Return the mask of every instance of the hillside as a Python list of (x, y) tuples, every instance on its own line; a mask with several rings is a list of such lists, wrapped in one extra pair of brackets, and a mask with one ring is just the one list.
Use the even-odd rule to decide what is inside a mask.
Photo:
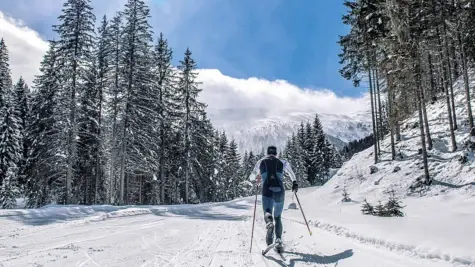
[[(366, 197), (370, 199), (381, 196), (385, 190), (393, 188), (403, 197), (411, 195), (408, 188), (418, 177), (423, 176), (422, 159), (418, 152), (420, 146), (420, 127), (413, 127), (418, 121), (418, 114), (413, 115), (402, 124), (402, 140), (396, 144), (396, 151), (403, 155), (403, 159), (391, 160), (390, 139), (388, 135), (382, 142), (381, 147), (382, 153), (380, 162), (374, 165), (373, 147), (354, 155), (352, 159), (344, 164), (334, 177), (325, 187), (329, 195), (338, 194), (342, 187), (346, 186), (354, 198), (361, 200)], [(458, 125), (456, 136), (458, 151), (451, 153), (450, 135), (445, 98), (441, 98), (433, 104), (428, 104), (427, 109), (429, 123), (434, 147), (432, 151), (428, 151), (430, 176), (434, 179), (434, 185), (422, 194), (428, 196), (435, 196), (453, 191), (468, 196), (475, 196), (475, 163), (473, 159), (473, 153), (469, 153), (469, 162), (462, 165), (458, 160), (463, 153), (463, 143), (466, 139), (470, 131), (469, 126), (464, 123), (467, 119), (463, 81), (458, 79), (454, 85), (456, 100), (456, 109)], [(373, 165), (377, 167), (377, 173), (370, 175), (370, 169)], [(475, 86), (474, 75), (472, 71), (472, 86)], [(400, 168), (399, 172), (394, 172), (396, 167)], [(475, 101), (471, 101), (474, 106)]]
[[(462, 80), (455, 81), (456, 109), (459, 128), (455, 133), (459, 150), (451, 154), (450, 134), (446, 112), (446, 103), (444, 98), (427, 106), (428, 118), (434, 145), (433, 151), (428, 151), (430, 175), (435, 180), (430, 187), (420, 192), (411, 192), (410, 187), (423, 173), (421, 156), (418, 152), (420, 145), (420, 129), (412, 126), (418, 121), (417, 113), (402, 124), (402, 140), (396, 144), (396, 150), (403, 155), (402, 159), (391, 161), (390, 139), (388, 135), (381, 143), (382, 156), (379, 163), (374, 164), (373, 147), (356, 154), (342, 166), (328, 183), (302, 198), (307, 201), (312, 200), (317, 207), (313, 213), (316, 219), (313, 223), (319, 228), (345, 237), (400, 253), (437, 262), (441, 260), (457, 266), (475, 266), (475, 248), (472, 241), (475, 237), (473, 226), (475, 219), (475, 163), (473, 153), (468, 152), (468, 162), (462, 165), (458, 159), (464, 152), (462, 146), (468, 135), (470, 128), (463, 123), (466, 119), (465, 99)], [(384, 192), (394, 188), (398, 197), (402, 199), (404, 218), (385, 218), (361, 214), (361, 207), (364, 200), (374, 205), (388, 200), (388, 195)], [(348, 203), (342, 203), (342, 192), (346, 187), (352, 201)], [(471, 72), (471, 87), (475, 86), (474, 73)], [(370, 175), (370, 166), (377, 167), (377, 172)]]
[[(209, 110), (209, 115), (214, 125), (218, 128), (226, 131), (232, 137), (236, 139), (239, 148), (241, 152), (248, 151), (261, 152), (267, 145), (274, 144), (279, 147), (283, 147), (287, 140), (288, 136), (297, 131), (301, 122), (313, 121), (316, 113), (303, 113), (301, 112), (289, 113), (285, 116), (267, 116), (257, 110), (236, 110)], [(370, 123), (370, 117), (365, 113), (350, 115), (331, 114), (319, 113), (319, 117), (330, 142), (338, 148), (341, 148), (349, 142), (355, 140), (363, 138), (369, 135), (371, 130)]]

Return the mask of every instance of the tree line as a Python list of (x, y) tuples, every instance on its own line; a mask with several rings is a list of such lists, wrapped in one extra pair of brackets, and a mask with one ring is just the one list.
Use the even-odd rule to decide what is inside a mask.
[[(418, 115), (425, 184), (431, 183), (427, 159), (427, 154), (433, 147), (432, 137), (427, 114), (426, 106), (440, 98), (445, 99), (451, 145), (451, 151), (457, 151), (455, 133), (461, 124), (473, 128), (474, 124), (471, 103), (473, 92), (470, 88), (468, 71), (475, 59), (475, 0), (453, 0), (449, 1), (439, 0), (426, 1), (422, 0), (354, 0), (343, 2), (349, 11), (341, 18), (350, 28), (349, 34), (340, 37), (339, 43), (342, 49), (340, 60), (344, 67), (339, 71), (345, 78), (353, 81), (357, 87), (363, 79), (369, 87), (374, 141), (374, 159), (377, 164), (381, 153), (380, 142), (385, 134), (383, 119), (387, 118), (388, 132), (391, 139), (391, 152), (393, 161), (396, 157), (395, 143), (401, 140), (401, 122), (416, 111)], [(466, 110), (464, 118), (458, 118), (455, 111), (454, 82), (459, 77), (463, 77)], [(387, 112), (383, 111), (382, 101), (387, 101)]]
[(353, 155), (370, 147), (374, 144), (374, 137), (371, 133), (370, 135), (364, 138), (357, 140), (352, 141), (347, 144), (341, 151), (342, 157), (346, 160), (350, 160)]
[(290, 163), (294, 172), (299, 180), (299, 185), (303, 187), (312, 185), (322, 185), (330, 179), (330, 169), (341, 167), (343, 160), (342, 156), (337, 150), (329, 141), (324, 132), (323, 127), (317, 114), (316, 113), (313, 123), (307, 122), (302, 122), (297, 132), (293, 133), (288, 139), (281, 155)]
[(124, 8), (111, 19), (103, 17), (95, 30), (96, 19), (89, 0), (66, 0), (58, 20), (59, 24), (52, 26), (58, 38), (49, 42), (49, 49), (41, 62), (40, 73), (35, 79), (31, 91), (22, 78), (14, 86), (11, 78), (7, 45), (3, 39), (0, 43), (0, 204), (2, 208), (13, 208), (17, 198), (25, 198), (26, 207), (33, 208), (52, 203), (63, 204), (157, 204), (190, 203), (227, 200), (246, 195), (246, 188), (251, 189), (242, 173), (242, 162), (235, 142), (213, 127), (205, 111), (206, 105), (197, 100), (201, 90), (197, 81), (196, 64), (188, 48), (177, 68), (172, 65), (173, 51), (162, 33), (154, 42), (152, 27), (148, 23), (150, 12), (144, 0), (128, 0)]

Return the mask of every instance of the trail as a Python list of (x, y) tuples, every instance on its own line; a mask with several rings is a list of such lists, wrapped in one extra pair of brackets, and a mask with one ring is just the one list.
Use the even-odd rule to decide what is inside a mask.
[(212, 267), (311, 266), (386, 266), (390, 267), (403, 266), (455, 266), (448, 262), (440, 259), (423, 259), (404, 254), (397, 250), (393, 251), (369, 243), (367, 244), (312, 226), (313, 235), (309, 236), (308, 231), (302, 220), (299, 210), (284, 210), (284, 241), (288, 266), (284, 265), (273, 250), (263, 257), (260, 252), (265, 248), (265, 226), (259, 209), (257, 214), (252, 253), (249, 253), (252, 219), (253, 200), (249, 198), (220, 204), (206, 205), (173, 210), (155, 211), (140, 215), (114, 217), (101, 220), (92, 220), (88, 217), (48, 222), (49, 218), (36, 219), (35, 224), (31, 225), (31, 218), (19, 219), (1, 218), (0, 243), (0, 266), (134, 266), (193, 267), (208, 266)]

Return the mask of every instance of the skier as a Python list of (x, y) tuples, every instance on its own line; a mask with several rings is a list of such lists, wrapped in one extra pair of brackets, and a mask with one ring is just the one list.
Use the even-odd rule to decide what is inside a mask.
[(262, 182), (262, 203), (267, 230), (266, 241), (268, 246), (273, 243), (274, 233), (274, 219), (275, 221), (275, 248), (278, 253), (283, 253), (282, 236), (283, 229), (282, 225), (281, 216), (283, 210), (285, 193), (284, 184), (284, 171), (288, 172), (292, 181), (292, 192), (298, 192), (298, 184), (296, 180), (296, 177), (290, 165), (287, 161), (277, 158), (277, 149), (274, 145), (267, 148), (267, 156), (259, 160), (255, 166), (249, 178), (252, 182), (254, 179), (258, 185)]

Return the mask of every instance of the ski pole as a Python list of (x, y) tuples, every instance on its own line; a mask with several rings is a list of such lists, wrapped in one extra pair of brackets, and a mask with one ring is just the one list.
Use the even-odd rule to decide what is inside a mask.
[(298, 197), (296, 192), (294, 192), (296, 198), (298, 203), (303, 216), (305, 222), (309, 231), (310, 236), (312, 235), (312, 231), (310, 229), (307, 221), (302, 208)]
[(255, 218), (256, 213), (257, 199), (259, 185), (258, 185), (256, 181), (256, 191), (255, 198), (254, 213), (253, 220), (252, 231), (251, 238), (250, 253), (252, 252), (253, 235), (254, 230)]

